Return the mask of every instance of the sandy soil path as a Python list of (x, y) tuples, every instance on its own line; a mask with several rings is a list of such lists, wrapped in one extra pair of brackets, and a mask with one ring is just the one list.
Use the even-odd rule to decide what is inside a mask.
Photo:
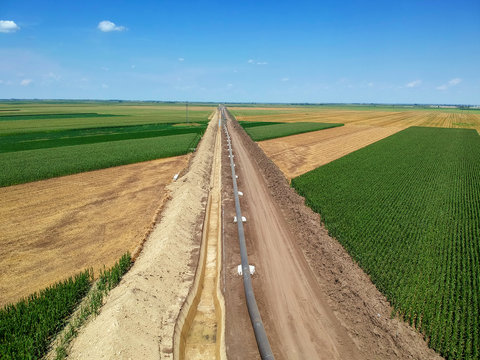
[(282, 214), (271, 197), (266, 184), (257, 165), (251, 158), (241, 139), (233, 127), (228, 127), (231, 132), (236, 164), (243, 184), (244, 200), (248, 205), (245, 215), (247, 216), (247, 236), (254, 247), (258, 276), (256, 280), (257, 286), (263, 290), (258, 295), (263, 297), (263, 320), (273, 325), (272, 346), (276, 359), (359, 359), (357, 348), (345, 329), (334, 315), (322, 293), (314, 275), (301, 252), (294, 244), (294, 239)]
[(124, 277), (118, 287), (111, 291), (98, 317), (89, 322), (73, 343), (69, 358), (77, 359), (173, 359), (173, 336), (176, 319), (189, 290), (192, 285), (202, 228), (206, 200), (208, 196), (216, 126), (217, 120), (214, 116), (195, 153), (187, 173), (168, 187), (171, 192), (171, 200), (165, 205), (161, 219), (146, 242), (143, 250), (132, 268)]
[(19, 299), (76, 273), (86, 268), (93, 267), (97, 273), (104, 265), (110, 267), (127, 251), (134, 253), (151, 230), (152, 225), (168, 194), (164, 187), (172, 181), (173, 176), (187, 166), (190, 155), (186, 155), (88, 172), (19, 185), (0, 188), (0, 306)]

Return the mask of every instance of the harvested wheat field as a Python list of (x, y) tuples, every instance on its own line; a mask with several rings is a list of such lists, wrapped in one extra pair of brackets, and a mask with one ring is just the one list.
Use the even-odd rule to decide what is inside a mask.
[(444, 112), (440, 110), (403, 110), (399, 111), (389, 110), (356, 110), (332, 108), (315, 108), (311, 109), (291, 108), (271, 108), (265, 109), (265, 115), (260, 112), (255, 113), (249, 114), (249, 110), (242, 109), (240, 114), (236, 114), (235, 109), (239, 112), (239, 108), (231, 108), (238, 121), (308, 122), (313, 122), (342, 123), (346, 125), (362, 125), (386, 127), (400, 127), (405, 128), (411, 126), (427, 126), (451, 128), (473, 128), (480, 132), (480, 113), (470, 111)]
[(480, 114), (472, 112), (449, 112), (421, 110), (417, 111), (411, 110), (394, 111), (378, 110), (347, 110), (331, 108), (317, 109), (267, 108), (265, 116), (258, 112), (249, 115), (247, 110), (243, 109), (236, 119), (243, 121), (304, 122), (344, 123), (344, 127), (335, 128), (301, 134), (259, 142), (260, 146), (282, 171), (289, 180), (293, 178), (339, 158), (411, 126), (443, 127), (448, 128), (473, 128), (480, 132)]
[(186, 155), (100, 170), (8, 187), (0, 188), (0, 306), (10, 303), (74, 274), (87, 267), (92, 267), (96, 272), (104, 266), (110, 267), (125, 251), (136, 252), (149, 232), (158, 213), (168, 195), (164, 187), (171, 182), (174, 175), (186, 167), (190, 156)]
[(349, 126), (344, 126), (318, 131), (301, 134), (259, 142), (260, 147), (275, 163), (282, 171), (289, 180), (302, 174), (375, 142), (393, 134), (401, 130), (403, 128), (395, 127)]

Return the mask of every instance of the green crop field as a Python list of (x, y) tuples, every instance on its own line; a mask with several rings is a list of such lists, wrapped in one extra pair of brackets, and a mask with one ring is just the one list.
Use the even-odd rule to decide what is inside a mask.
[(195, 133), (201, 135), (204, 131), (206, 127), (206, 123), (192, 125), (182, 124), (171, 124), (167, 123), (125, 126), (95, 128), (51, 131), (31, 132), (21, 134), (0, 136), (0, 153), (18, 151), (67, 146), (74, 145), (79, 145), (122, 140), (148, 138), (173, 135), (188, 134)]
[(38, 293), (33, 294), (14, 305), (9, 305), (0, 310), (0, 358), (5, 359), (39, 359), (46, 352), (50, 339), (62, 328), (65, 320), (72, 312), (90, 288), (93, 280), (93, 275), (91, 271), (86, 271), (78, 275), (56, 284)]
[(185, 154), (195, 148), (202, 135), (197, 133), (187, 133), (189, 134), (174, 135), (140, 139), (111, 141), (82, 145), (65, 146), (41, 149), (0, 153), (0, 163), (3, 171), (0, 175), (0, 186), (7, 186), (60, 176), (98, 169), (167, 157)]
[(342, 126), (344, 124), (330, 123), (309, 123), (303, 122), (289, 123), (267, 122), (246, 122), (242, 121), (240, 123), (251, 138), (255, 141), (259, 141), (292, 135), (309, 132), (321, 130), (334, 127)]
[(336, 237), (371, 278), (378, 288), (392, 304), (396, 312), (426, 336), (430, 346), (448, 359), (480, 359), (480, 137), (475, 130), (412, 127), (292, 180), (292, 186), (306, 199), (306, 203), (322, 216), (322, 220), (332, 236)]
[[(40, 102), (0, 101), (0, 135), (56, 130), (135, 125), (167, 123), (183, 123), (187, 121), (185, 104), (171, 103), (125, 102), (121, 103), (115, 102), (89, 102), (85, 101), (71, 102), (52, 102), (44, 101)], [(216, 106), (197, 104), (189, 104), (188, 123), (205, 122)]]
[(9, 102), (0, 102), (2, 112), (0, 116), (0, 166), (3, 170), (0, 174), (0, 186), (7, 186), (86, 171), (185, 154), (191, 151), (196, 147), (208, 124), (208, 118), (214, 107), (195, 104), (189, 106), (188, 119), (185, 104), (78, 102)]
[[(64, 281), (57, 283), (14, 304), (9, 304), (0, 310), (0, 359), (39, 359), (44, 357), (54, 336), (64, 328), (70, 315), (74, 312), (77, 306), (91, 288), (94, 278), (93, 270), (87, 270)], [(76, 318), (78, 323), (86, 321), (88, 316), (98, 311), (104, 296), (117, 285), (122, 277), (131, 266), (131, 255), (127, 252), (110, 269), (102, 271), (96, 284), (96, 288), (91, 291), (87, 302), (79, 311), (80, 319)], [(71, 329), (74, 324), (70, 324), (71, 330), (67, 333), (71, 339), (77, 329)]]

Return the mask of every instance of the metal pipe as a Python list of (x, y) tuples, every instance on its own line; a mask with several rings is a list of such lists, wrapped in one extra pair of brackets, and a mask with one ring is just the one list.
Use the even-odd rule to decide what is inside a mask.
[[(270, 360), (275, 359), (269, 343), (255, 298), (251, 281), (245, 237), (237, 185), (231, 142), (228, 145), (232, 175), (233, 187), (235, 202), (235, 206), (240, 247), (241, 262), (244, 288), (247, 306), (254, 332), (261, 358), (265, 360)], [(230, 139), (226, 125), (225, 107), (221, 106), (221, 117), (224, 123), (224, 129), (228, 139)]]

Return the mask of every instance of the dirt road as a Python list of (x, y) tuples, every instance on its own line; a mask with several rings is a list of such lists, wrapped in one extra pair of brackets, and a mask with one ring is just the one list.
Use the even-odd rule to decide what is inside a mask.
[(260, 308), (264, 321), (270, 324), (272, 348), (277, 359), (359, 359), (357, 347), (336, 317), (322, 294), (319, 286), (302, 253), (293, 242), (293, 237), (283, 216), (271, 197), (266, 184), (257, 165), (251, 158), (241, 139), (233, 127), (229, 126), (239, 176), (242, 184), (244, 213), (248, 220), (245, 226), (246, 234), (250, 247), (247, 251), (255, 253), (255, 264), (258, 275), (255, 281), (256, 294), (259, 298)]

